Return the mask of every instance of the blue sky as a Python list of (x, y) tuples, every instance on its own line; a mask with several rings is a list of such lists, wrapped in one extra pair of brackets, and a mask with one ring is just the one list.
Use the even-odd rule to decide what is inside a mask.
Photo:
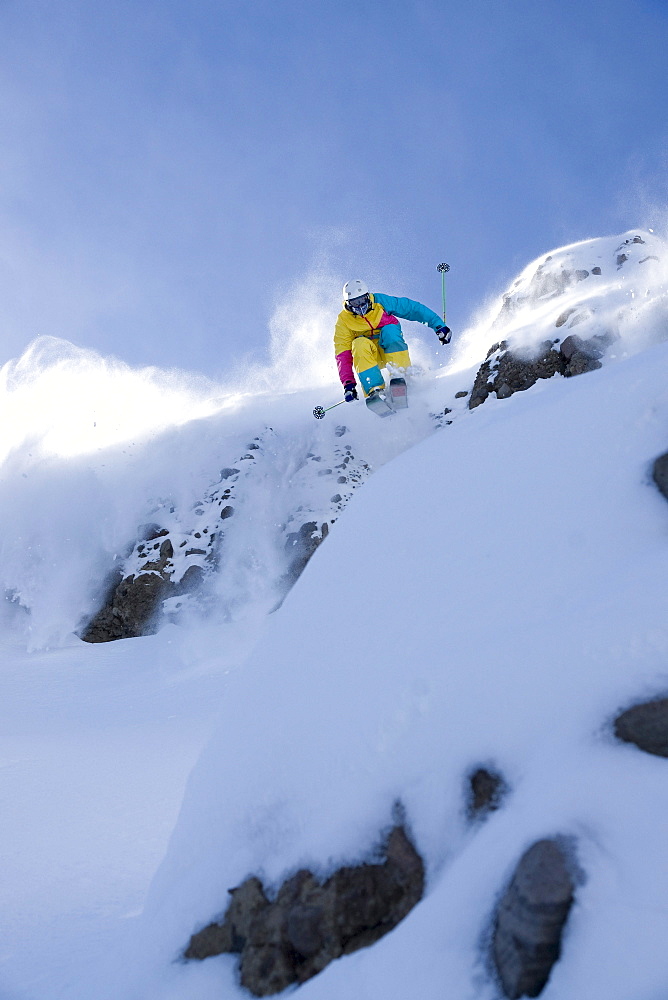
[(266, 0), (59, 0), (0, 0), (0, 363), (17, 354), (38, 334), (54, 335), (137, 364), (189, 368), (221, 378), (244, 354), (261, 361), (269, 345), (268, 323), (277, 306), (314, 272), (331, 275), (334, 285), (359, 274), (376, 290), (417, 298), (440, 310), (439, 260), (449, 260), (449, 321), (457, 331), (489, 294), (499, 291), (531, 258), (561, 244), (643, 225), (664, 228), (668, 150), (668, 4), (651, 0), (572, 2), (397, 0), (325, 3)]

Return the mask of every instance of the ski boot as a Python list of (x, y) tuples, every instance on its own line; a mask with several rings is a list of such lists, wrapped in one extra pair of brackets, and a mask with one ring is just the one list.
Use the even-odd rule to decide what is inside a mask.
[(388, 401), (386, 391), (384, 387), (378, 387), (371, 390), (367, 396), (365, 401), (368, 408), (381, 417), (385, 417), (392, 414), (394, 410)]

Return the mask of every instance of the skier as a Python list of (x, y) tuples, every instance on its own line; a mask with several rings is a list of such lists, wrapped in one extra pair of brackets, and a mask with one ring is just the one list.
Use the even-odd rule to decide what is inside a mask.
[(425, 323), (434, 330), (442, 345), (450, 342), (451, 332), (440, 316), (419, 302), (403, 297), (395, 297), (379, 293), (371, 293), (365, 283), (357, 278), (343, 285), (343, 309), (337, 319), (334, 337), (335, 354), (346, 403), (358, 398), (353, 366), (357, 372), (368, 406), (392, 412), (384, 400), (385, 381), (380, 369), (389, 366), (391, 375), (390, 393), (395, 406), (405, 406), (407, 402), (404, 372), (411, 364), (409, 353), (398, 318)]

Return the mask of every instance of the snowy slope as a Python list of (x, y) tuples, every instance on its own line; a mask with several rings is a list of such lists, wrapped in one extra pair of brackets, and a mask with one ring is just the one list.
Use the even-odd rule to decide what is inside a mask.
[[(497, 897), (519, 855), (536, 838), (558, 834), (574, 837), (585, 878), (569, 928), (565, 954), (543, 996), (595, 999), (653, 995), (668, 979), (668, 958), (660, 943), (668, 932), (668, 867), (664, 862), (668, 789), (666, 763), (614, 743), (606, 728), (616, 710), (637, 698), (665, 691), (668, 683), (668, 508), (648, 482), (649, 463), (668, 446), (667, 345), (617, 367), (529, 392), (425, 442), (381, 470), (351, 504), (344, 523), (315, 559), (242, 671), (232, 678), (215, 736), (192, 774), (179, 823), (149, 900), (143, 933), (156, 945), (155, 964), (136, 995), (186, 998), (235, 995), (235, 959), (226, 956), (187, 966), (169, 966), (192, 932), (225, 908), (226, 890), (254, 872), (274, 883), (303, 865), (325, 875), (338, 863), (359, 860), (389, 824), (394, 801), (403, 801), (431, 877), (428, 897), (393, 934), (371, 950), (340, 960), (300, 989), (304, 996), (327, 1000), (348, 994), (368, 998), (496, 996), (479, 949)], [(472, 766), (493, 760), (513, 787), (507, 805), (480, 830), (466, 827), (462, 779)]]
[[(2, 838), (7, 868), (0, 994), (16, 1000), (82, 1000), (91, 996), (167, 1000), (241, 996), (232, 956), (185, 964), (177, 961), (193, 932), (224, 910), (227, 890), (255, 872), (274, 885), (303, 864), (322, 875), (369, 855), (401, 799), (430, 876), (426, 898), (393, 933), (369, 949), (338, 961), (300, 989), (305, 998), (496, 997), (482, 947), (495, 903), (522, 850), (541, 835), (572, 836), (585, 877), (568, 928), (564, 954), (542, 996), (656, 1000), (666, 982), (667, 867), (662, 859), (668, 789), (665, 763), (613, 742), (607, 728), (617, 709), (666, 689), (666, 556), (668, 507), (648, 480), (652, 460), (668, 448), (665, 248), (643, 234), (620, 266), (616, 261), (629, 234), (558, 251), (533, 263), (509, 293), (517, 307), (496, 303), (462, 339), (451, 366), (415, 378), (410, 411), (382, 424), (360, 407), (342, 407), (320, 424), (309, 411), (337, 389), (318, 378), (284, 394), (240, 394), (154, 371), (138, 373), (57, 342), (42, 343), (3, 371), (6, 438), (0, 495), (3, 586), (12, 598), (3, 611), (2, 795), (13, 811)], [(219, 476), (267, 426), (275, 443), (252, 474), (229, 529), (227, 556), (213, 582), (214, 601), (149, 637), (90, 647), (71, 634), (94, 604), (108, 566), (130, 557), (137, 529), (162, 507), (187, 534)], [(572, 332), (559, 318), (567, 309), (588, 310), (576, 332), (585, 338), (614, 325), (618, 337), (599, 370), (575, 379), (554, 378), (470, 412), (456, 391), (468, 389), (491, 344), (504, 339), (526, 347)], [(337, 522), (279, 611), (266, 617), (285, 566), (277, 540), (299, 507)], [(483, 826), (467, 825), (462, 782), (471, 766), (494, 762), (512, 787), (504, 807)], [(373, 474), (335, 511), (322, 465), (344, 441)], [(546, 270), (589, 271), (588, 276), (552, 290), (540, 283)]]

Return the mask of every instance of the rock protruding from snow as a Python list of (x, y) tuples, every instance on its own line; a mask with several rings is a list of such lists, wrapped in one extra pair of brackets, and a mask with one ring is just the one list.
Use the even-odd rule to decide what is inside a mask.
[(493, 345), (476, 375), (468, 407), (472, 409), (485, 401), (491, 392), (495, 392), (498, 399), (506, 398), (519, 391), (523, 391), (533, 386), (539, 379), (548, 379), (556, 375), (569, 377), (602, 368), (601, 360), (608, 346), (616, 339), (612, 333), (596, 335), (587, 340), (574, 334), (569, 335), (559, 345), (559, 339), (543, 341), (534, 356), (526, 356), (526, 352), (517, 353), (509, 349), (506, 341)]
[(556, 374), (563, 374), (563, 362), (559, 352), (553, 349), (553, 341), (547, 340), (541, 344), (539, 352), (534, 357), (522, 357), (509, 350), (506, 341), (493, 345), (478, 372), (475, 379), (468, 405), (471, 410), (484, 402), (493, 390), (498, 398), (506, 398), (519, 391), (524, 391), (532, 386), (540, 379), (550, 378)]
[(103, 606), (80, 634), (80, 638), (87, 642), (98, 643), (150, 634), (156, 631), (155, 619), (161, 603), (169, 594), (170, 584), (160, 573), (148, 573), (124, 578), (113, 588)]
[(665, 282), (666, 245), (653, 234), (635, 232), (619, 237), (596, 239), (565, 247), (533, 262), (528, 266), (502, 298), (497, 313), (490, 318), (485, 333), (496, 340), (477, 374), (469, 402), (470, 409), (482, 404), (493, 391), (501, 399), (556, 374), (568, 377), (601, 368), (612, 344), (621, 341), (621, 354), (633, 348), (633, 341), (647, 339), (646, 326), (656, 326), (656, 310), (662, 313)]
[(273, 902), (269, 901), (259, 880), (253, 876), (231, 892), (232, 898), (222, 924), (213, 923), (192, 937), (185, 954), (186, 959), (202, 959), (222, 953), (240, 953), (241, 984), (255, 996), (267, 996), (280, 992), (292, 984), (306, 982), (335, 959), (372, 944), (396, 926), (421, 899), (424, 889), (424, 865), (402, 826), (396, 826), (387, 840), (383, 863), (341, 868), (322, 884), (309, 870), (299, 871), (283, 884)]
[(172, 580), (174, 549), (167, 530), (152, 524), (135, 547), (143, 561), (140, 572), (130, 574), (114, 581), (101, 608), (80, 634), (84, 641), (94, 643), (105, 642), (151, 634), (157, 631), (159, 613), (163, 600), (188, 594), (200, 585), (203, 572), (200, 566), (190, 565), (177, 583)]
[(653, 479), (659, 490), (666, 499), (668, 499), (668, 453), (665, 453), (655, 460), (652, 471)]
[(632, 743), (645, 752), (662, 757), (668, 757), (668, 698), (661, 698), (638, 704), (631, 707), (616, 718), (614, 729), (616, 737), (625, 742)]
[[(322, 541), (327, 537), (329, 529), (328, 523), (319, 524), (315, 521), (308, 521), (301, 525), (298, 531), (288, 533), (285, 543), (284, 550), (288, 560), (288, 567), (282, 582), (282, 588), (287, 593), (302, 573), (308, 562)], [(341, 497), (332, 497), (332, 502), (339, 502)]]
[(499, 773), (486, 767), (478, 767), (468, 776), (467, 799), (467, 812), (470, 819), (480, 819), (499, 808), (503, 799), (508, 791), (507, 783)]
[(535, 842), (522, 856), (497, 911), (493, 939), (493, 960), (506, 997), (512, 1000), (525, 996), (537, 997), (545, 987), (553, 967), (560, 957), (562, 933), (574, 900), (575, 885), (570, 871), (571, 865), (559, 842), (553, 838)]
[(372, 472), (368, 463), (354, 454), (350, 443), (342, 439), (348, 428), (339, 425), (333, 432), (333, 441), (318, 454), (310, 451), (294, 454), (289, 442), (282, 442), (270, 428), (249, 443), (233, 465), (222, 469), (217, 480), (188, 512), (179, 510), (169, 501), (161, 501), (152, 514), (161, 521), (145, 526), (113, 580), (99, 609), (79, 635), (87, 642), (104, 642), (150, 634), (158, 630), (167, 615), (174, 620), (190, 598), (201, 598), (213, 573), (225, 574), (227, 545), (232, 532), (247, 530), (247, 503), (256, 491), (271, 491), (272, 481), (285, 499), (284, 510), (274, 504), (277, 515), (265, 525), (280, 558), (267, 569), (267, 588), (274, 587), (275, 607), (279, 606), (358, 487)]

